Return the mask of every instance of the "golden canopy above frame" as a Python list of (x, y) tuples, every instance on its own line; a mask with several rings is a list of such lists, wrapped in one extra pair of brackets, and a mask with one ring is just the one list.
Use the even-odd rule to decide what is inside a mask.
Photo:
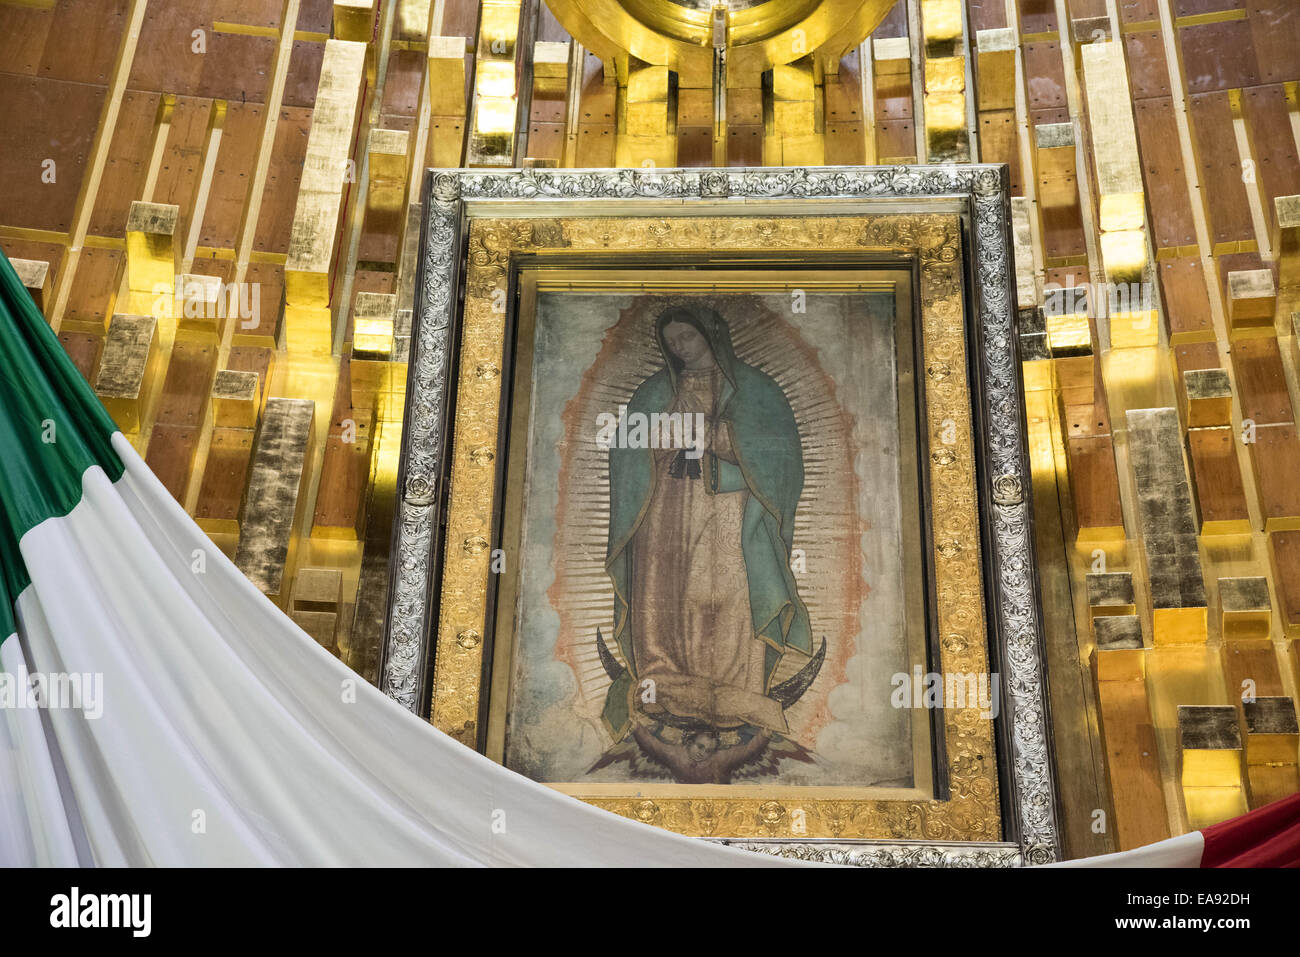
[(816, 54), (838, 59), (867, 37), (889, 13), (894, 0), (736, 0), (715, 3), (697, 0), (547, 0), (555, 16), (576, 39), (605, 60), (617, 61), (630, 55), (646, 64), (665, 67), (692, 78), (712, 75), (714, 49), (726, 49), (729, 69), (742, 74), (761, 72)]

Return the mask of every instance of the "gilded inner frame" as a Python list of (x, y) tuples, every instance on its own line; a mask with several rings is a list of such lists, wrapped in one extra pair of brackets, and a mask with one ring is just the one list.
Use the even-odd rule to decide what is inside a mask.
[[(597, 258), (652, 251), (703, 256), (733, 253), (799, 253), (892, 254), (918, 260), (925, 427), (929, 450), (931, 543), (939, 640), (936, 672), (988, 674), (989, 670), (973, 436), (965, 338), (960, 218), (953, 213), (815, 216), (566, 217), (559, 219), (474, 219), (470, 225), (446, 531), (431, 708), (432, 723), (473, 747), (478, 743), (488, 616), (490, 553), (499, 506), (495, 476), (506, 343), (505, 309), (512, 258), (585, 253)], [(776, 786), (764, 796), (734, 797), (726, 786), (713, 795), (673, 796), (669, 785), (656, 787), (653, 799), (635, 784), (616, 797), (601, 787), (599, 796), (576, 786), (563, 789), (607, 810), (691, 835), (736, 838), (788, 838), (999, 841), (1003, 835), (993, 723), (973, 701), (967, 707), (943, 709), (941, 723), (948, 797), (925, 800), (856, 800), (833, 788), (827, 798), (796, 797)]]

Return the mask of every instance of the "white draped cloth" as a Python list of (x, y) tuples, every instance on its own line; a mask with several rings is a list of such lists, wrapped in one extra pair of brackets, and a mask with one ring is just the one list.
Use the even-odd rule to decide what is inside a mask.
[(11, 865), (501, 865), (614, 866), (779, 865), (793, 862), (681, 836), (602, 811), (515, 774), (456, 742), (367, 684), (300, 630), (246, 579), (192, 521), (118, 433), (111, 441), (126, 470), (115, 484), (98, 465), (83, 473), (83, 498), (67, 515), (46, 520), (23, 535), (19, 546), (32, 581), (15, 602), (18, 632), (0, 644), (0, 665), (19, 684), (27, 673), (102, 676), (102, 714), (93, 718), (83, 708), (0, 708), (0, 863)]

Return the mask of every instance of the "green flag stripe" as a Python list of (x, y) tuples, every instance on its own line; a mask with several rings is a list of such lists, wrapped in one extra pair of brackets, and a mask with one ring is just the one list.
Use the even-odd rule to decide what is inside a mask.
[(0, 642), (15, 631), (11, 607), (18, 594), (31, 583), (17, 545), (24, 533), (46, 519), (67, 514), (81, 498), (81, 477), (88, 467), (100, 465), (114, 482), (121, 476), (124, 467), (110, 445), (116, 425), (73, 364), (22, 283), (7, 257), (0, 251), (0, 574), (6, 594), (0, 596)]

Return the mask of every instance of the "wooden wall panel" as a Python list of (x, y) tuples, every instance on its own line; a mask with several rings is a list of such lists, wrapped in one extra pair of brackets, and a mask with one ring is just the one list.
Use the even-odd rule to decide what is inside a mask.
[[(65, 232), (72, 229), (76, 201), (105, 97), (104, 88), (75, 83), (0, 74), (0, 176), (0, 225)], [(44, 160), (54, 160), (54, 182), (43, 182)]]
[[(1199, 24), (1177, 28), (1187, 88), (1193, 94), (1254, 86), (1261, 82), (1258, 66), (1250, 40), (1251, 32), (1249, 23), (1243, 20)], [(1233, 51), (1232, 55), (1223, 55), (1226, 50)]]
[(40, 68), (40, 76), (90, 84), (107, 84), (127, 24), (128, 0), (60, 0), (51, 12), (51, 24)]
[(170, 0), (166, 3), (150, 3), (146, 9), (137, 48), (128, 83), (130, 88), (192, 96), (197, 95), (206, 60), (207, 53), (195, 52), (194, 30), (203, 30), (208, 51), (213, 35), (210, 12), (205, 14), (206, 0)]
[(45, 48), (54, 18), (51, 10), (13, 5), (0, 5), (0, 60), (5, 72), (33, 76), (39, 72)]

